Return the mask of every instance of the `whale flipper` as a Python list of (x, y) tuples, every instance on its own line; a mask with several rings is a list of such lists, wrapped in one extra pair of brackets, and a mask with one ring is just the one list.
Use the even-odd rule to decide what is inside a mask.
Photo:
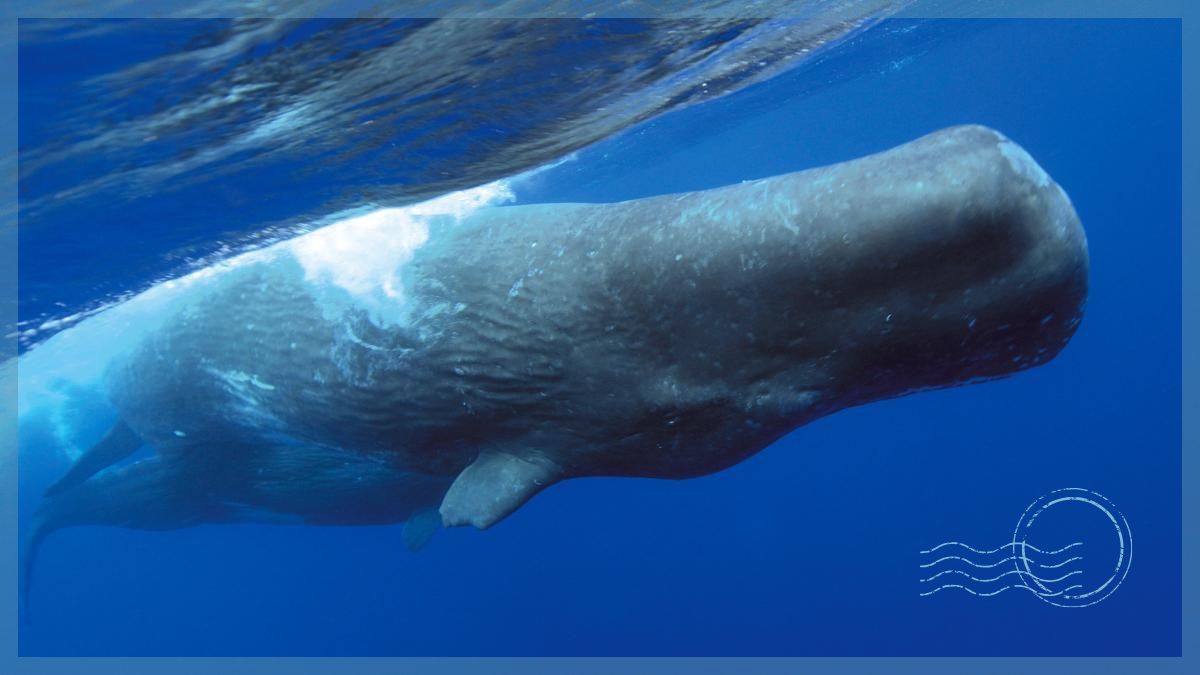
[(500, 452), (484, 452), (456, 478), (444, 498), (440, 508), (443, 524), (448, 527), (470, 524), (479, 529), (486, 529), (511, 513), (543, 489), (561, 479), (561, 472), (558, 466), (546, 459), (523, 458)]
[(80, 484), (100, 471), (130, 456), (143, 445), (142, 439), (122, 420), (118, 420), (102, 439), (80, 456), (64, 476), (46, 490), (44, 494), (49, 497), (60, 493), (66, 489)]
[(402, 537), (407, 548), (411, 551), (416, 552), (424, 548), (430, 541), (442, 524), (439, 512), (435, 509), (428, 509), (412, 514), (405, 523), (402, 532)]

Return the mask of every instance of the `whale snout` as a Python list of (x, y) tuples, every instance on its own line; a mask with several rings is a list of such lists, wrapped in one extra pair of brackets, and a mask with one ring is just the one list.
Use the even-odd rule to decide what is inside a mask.
[(1044, 363), (1055, 356), (1068, 343), (1081, 321), (1088, 291), (1089, 257), (1084, 229), (1065, 191), (1024, 149), (995, 130), (975, 126), (950, 129), (949, 133), (962, 135), (968, 173), (976, 178), (965, 182), (963, 229), (978, 235), (978, 250), (962, 249), (968, 261), (991, 259), (998, 264), (980, 266), (978, 274), (963, 281), (961, 309), (970, 333), (964, 340), (965, 355), (973, 364), (966, 374), (972, 377), (990, 377)]
[(838, 339), (838, 359), (833, 360), (834, 379), (845, 384), (859, 401), (1001, 376), (1050, 361), (1067, 344), (1081, 321), (1088, 290), (1088, 250), (1083, 228), (1067, 194), (1023, 148), (999, 133), (982, 126), (962, 126), (941, 130), (898, 148), (832, 168), (832, 180), (857, 196), (838, 224), (845, 243), (834, 256), (827, 246), (820, 285), (833, 290), (842, 333)]
[[(1085, 232), (1067, 194), (1022, 148), (1005, 139), (996, 146), (1020, 179), (1013, 190), (1012, 199), (1018, 203), (1018, 227), (1027, 227), (1029, 245), (1007, 282), (1014, 304), (1014, 320), (1026, 322), (1035, 339), (1036, 363), (1041, 363), (1057, 354), (1074, 334), (1082, 318), (1088, 292), (1089, 257)], [(1027, 305), (1023, 312), (1020, 307), (1023, 296)], [(1034, 326), (1031, 319), (1039, 316)]]

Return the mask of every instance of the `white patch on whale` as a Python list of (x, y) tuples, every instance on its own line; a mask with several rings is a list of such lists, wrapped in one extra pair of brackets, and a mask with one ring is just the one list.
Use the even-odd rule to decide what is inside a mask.
[[(379, 209), (344, 219), (289, 241), (286, 246), (303, 268), (306, 279), (320, 290), (322, 285), (330, 285), (345, 292), (354, 305), (366, 310), (373, 321), (382, 326), (402, 322), (405, 315), (401, 271), (418, 249), (429, 241), (431, 220), (436, 217), (449, 217), (457, 221), (483, 207), (511, 201), (513, 194), (506, 181), (498, 181), (478, 187), (453, 193), (411, 206)], [(326, 305), (325, 310), (340, 314), (336, 296), (318, 292)]]
[[(21, 356), (3, 364), (18, 381), (17, 419), (40, 410), (50, 412), (54, 433), (62, 443), (53, 450), (71, 460), (98, 439), (77, 436), (72, 411), (73, 390), (97, 392), (108, 364), (133, 350), (143, 338), (199, 296), (217, 288), (225, 273), (245, 266), (278, 264), (284, 255), (298, 260), (322, 301), (334, 294), (320, 292), (331, 289), (340, 293), (335, 319), (353, 305), (367, 310), (373, 319), (384, 324), (402, 318), (402, 291), (397, 280), (400, 269), (429, 237), (428, 225), (435, 217), (447, 217), (456, 221), (485, 206), (512, 200), (511, 184), (541, 171), (536, 170), (510, 178), (446, 195), (417, 204), (352, 215), (334, 214), (328, 218), (329, 224), (298, 237), (234, 256), (177, 278), (163, 280), (143, 292), (78, 317), (78, 321)], [(263, 394), (270, 389), (252, 383)]]

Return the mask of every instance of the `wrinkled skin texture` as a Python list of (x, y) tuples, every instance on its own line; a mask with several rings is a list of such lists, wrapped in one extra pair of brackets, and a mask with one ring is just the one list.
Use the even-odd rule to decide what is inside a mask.
[[(336, 524), (398, 522), (439, 507), (444, 524), (488, 527), (552, 483), (576, 476), (694, 477), (730, 467), (808, 421), (847, 407), (921, 390), (1003, 376), (1051, 360), (1073, 335), (1086, 300), (1088, 259), (1083, 231), (1065, 193), (1020, 148), (992, 130), (971, 126), (945, 129), (892, 150), (846, 163), (707, 191), (601, 205), (561, 204), (484, 209), (460, 222), (440, 221), (403, 269), (405, 321), (382, 328), (354, 312), (328, 316), (295, 260), (281, 259), (237, 269), (181, 309), (110, 373), (111, 397), (123, 420), (46, 499), (37, 517), (33, 545), (53, 529), (90, 523), (162, 529), (215, 521), (281, 520)], [(102, 470), (144, 443), (154, 450), (150, 459)]]

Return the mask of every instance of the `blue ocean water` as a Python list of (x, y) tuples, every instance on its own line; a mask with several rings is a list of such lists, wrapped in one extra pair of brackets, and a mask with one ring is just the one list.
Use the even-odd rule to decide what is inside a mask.
[[(19, 636), (22, 655), (691, 655), (1178, 655), (1181, 649), (1180, 26), (1170, 21), (888, 21), (853, 38), (818, 62), (804, 63), (739, 91), (657, 116), (577, 150), (570, 160), (514, 185), (518, 202), (609, 201), (718, 186), (855, 158), (955, 123), (986, 123), (1023, 145), (1067, 191), (1087, 231), (1091, 263), (1090, 294), (1084, 321), (1068, 347), (1052, 363), (998, 382), (921, 394), (846, 410), (799, 429), (752, 459), (718, 474), (692, 480), (578, 479), (553, 486), (489, 531), (444, 530), (418, 555), (406, 551), (398, 527), (203, 526), (163, 533), (84, 527), (56, 533), (41, 553), (30, 615)], [(1020, 589), (980, 598), (954, 588), (928, 595), (928, 549), (951, 539), (989, 550), (1006, 544), (1027, 505), (1061, 488), (1088, 488), (1111, 500), (1132, 535), (1132, 559), (1118, 589), (1094, 606), (1064, 609)], [(25, 514), (35, 507), (42, 487), (66, 469), (55, 424), (95, 437), (108, 422), (103, 403), (84, 390), (65, 397), (67, 407), (21, 419), (21, 503)], [(102, 228), (67, 223), (81, 238), (115, 239), (165, 255), (141, 230), (169, 223), (170, 200), (161, 202), (163, 221), (122, 228), (116, 216), (101, 216)], [(30, 293), (51, 294), (62, 250), (23, 244), (20, 266), (40, 273)], [(179, 201), (196, 241), (211, 243), (228, 231), (218, 204), (203, 228), (196, 203)], [(92, 301), (162, 273), (134, 268), (108, 271)], [(26, 95), (25, 82), (41, 73), (22, 68), (22, 143), (28, 118), (51, 114), (63, 101)], [(275, 176), (262, 172), (272, 209), (288, 210)], [(303, 182), (295, 182), (297, 214), (313, 208)], [(142, 59), (136, 40), (112, 58)], [(74, 287), (70, 310), (88, 306)], [(255, 184), (238, 183), (238, 193), (255, 195)], [(31, 317), (46, 310), (29, 297)]]

